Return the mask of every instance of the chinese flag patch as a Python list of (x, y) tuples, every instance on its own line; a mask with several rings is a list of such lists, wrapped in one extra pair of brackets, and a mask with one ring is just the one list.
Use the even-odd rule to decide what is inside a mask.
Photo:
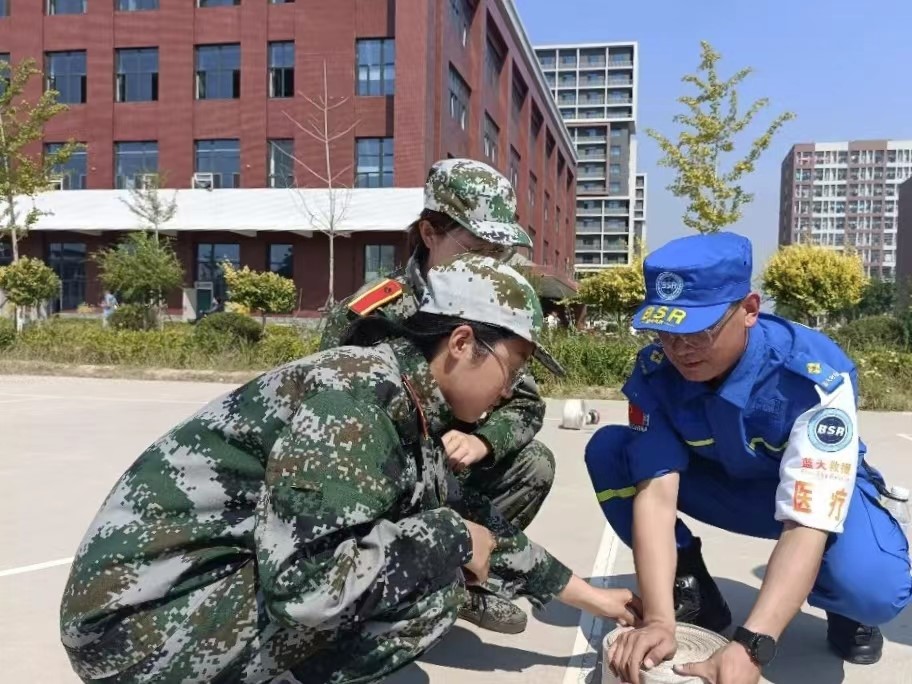
[(628, 403), (628, 414), (629, 426), (634, 429), (643, 432), (647, 431), (649, 420), (648, 415), (639, 407), (632, 403)]

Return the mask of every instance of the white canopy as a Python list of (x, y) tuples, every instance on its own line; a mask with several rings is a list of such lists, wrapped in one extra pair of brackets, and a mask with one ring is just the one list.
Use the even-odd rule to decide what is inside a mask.
[[(324, 189), (182, 189), (160, 191), (165, 199), (176, 195), (177, 210), (173, 219), (161, 227), (163, 232), (190, 231), (291, 231), (302, 233), (324, 230), (329, 206), (329, 192)], [(35, 207), (44, 213), (32, 230), (67, 230), (91, 232), (136, 230), (141, 227), (140, 219), (123, 202), (132, 200), (128, 190), (57, 190), (39, 194), (34, 201)], [(336, 231), (343, 233), (393, 231), (405, 231), (423, 209), (423, 188), (384, 188), (343, 190), (335, 190), (337, 206), (346, 206), (343, 217), (336, 222)], [(21, 198), (16, 202), (20, 211), (26, 211), (32, 207), (32, 199)]]

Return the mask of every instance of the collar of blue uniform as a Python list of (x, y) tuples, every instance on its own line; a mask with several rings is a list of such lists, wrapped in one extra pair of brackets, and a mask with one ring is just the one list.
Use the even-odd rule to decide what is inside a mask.
[(456, 421), (452, 411), (431, 371), (428, 363), (421, 351), (408, 340), (398, 339), (389, 343), (398, 361), (402, 375), (408, 379), (408, 393), (417, 405), (415, 407), (420, 413), (430, 435), (439, 435)]
[[(731, 404), (743, 410), (747, 405), (751, 396), (757, 378), (763, 366), (767, 351), (767, 345), (765, 333), (759, 323), (748, 330), (748, 341), (744, 352), (735, 367), (715, 393)], [(683, 397), (685, 401), (713, 392), (708, 384), (700, 382), (684, 382)]]

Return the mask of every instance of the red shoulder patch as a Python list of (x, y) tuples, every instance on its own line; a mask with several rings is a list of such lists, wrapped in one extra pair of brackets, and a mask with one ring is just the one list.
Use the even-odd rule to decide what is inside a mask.
[(397, 281), (390, 279), (385, 279), (359, 296), (350, 303), (348, 308), (360, 316), (365, 316), (383, 305), (395, 300), (402, 295), (403, 291), (402, 286)]

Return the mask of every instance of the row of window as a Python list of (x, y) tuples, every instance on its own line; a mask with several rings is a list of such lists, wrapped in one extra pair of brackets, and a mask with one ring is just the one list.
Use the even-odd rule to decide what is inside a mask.
[[(62, 15), (85, 14), (88, 9), (88, 0), (45, 0), (45, 12), (49, 15)], [(115, 0), (115, 10), (120, 11), (136, 11), (155, 10), (159, 9), (159, 0)], [(240, 5), (240, 0), (196, 0), (196, 7), (201, 8)], [(0, 17), (10, 16), (11, 0), (0, 0)], [(295, 0), (268, 0), (269, 4), (293, 4)], [(22, 0), (28, 2), (35, 2), (38, 0)]]
[[(52, 304), (52, 311), (75, 309), (86, 301), (86, 265), (89, 258), (86, 242), (55, 242), (48, 245), (46, 260), (61, 280), (61, 295)], [(236, 268), (240, 267), (240, 245), (236, 243), (197, 243), (193, 271), (193, 281), (213, 283), (213, 295), (222, 299), (226, 296), (226, 287), (220, 266), (226, 260)], [(369, 282), (397, 268), (395, 245), (373, 244), (364, 246), (364, 282)], [(294, 248), (292, 244), (271, 243), (267, 247), (265, 266), (267, 270), (289, 278), (294, 278)], [(0, 267), (12, 262), (12, 254), (9, 243), (0, 241)]]
[[(195, 173), (212, 173), (212, 185), (216, 188), (237, 188), (241, 186), (240, 140), (235, 139), (195, 140)], [(368, 188), (393, 187), (393, 138), (357, 138), (355, 147), (356, 155), (356, 187)], [(159, 174), (159, 154), (157, 141), (126, 141), (114, 143), (115, 188), (121, 189), (134, 187), (140, 182), (143, 174)], [(295, 186), (294, 159), (294, 141), (290, 139), (268, 139), (267, 144), (267, 186), (273, 188), (286, 188)], [(60, 189), (86, 189), (87, 152), (84, 146), (71, 156), (67, 163), (54, 170), (61, 178)], [(63, 143), (46, 143), (45, 148), (49, 154), (59, 150)]]
[[(241, 94), (241, 48), (239, 44), (197, 45), (195, 51), (195, 97), (200, 100), (223, 99), (238, 99)], [(159, 97), (159, 47), (115, 49), (115, 102), (157, 101)], [(357, 65), (357, 95), (362, 96), (393, 95), (395, 86), (395, 39), (360, 39), (356, 41)], [(58, 91), (58, 101), (67, 104), (79, 104), (87, 102), (87, 54), (85, 50), (46, 52), (45, 57), (46, 88)], [(270, 98), (289, 98), (295, 95), (295, 46), (293, 41), (277, 41), (268, 43), (268, 93)], [(9, 61), (9, 54), (0, 54), (0, 59)]]

